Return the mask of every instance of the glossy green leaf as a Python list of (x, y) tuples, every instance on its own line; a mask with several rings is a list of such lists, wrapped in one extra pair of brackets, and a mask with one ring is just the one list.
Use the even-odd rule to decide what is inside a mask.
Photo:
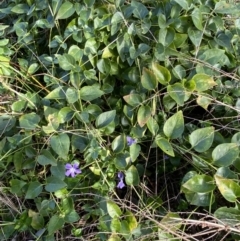
[(126, 102), (127, 103), (131, 106), (135, 107), (141, 104), (142, 102), (142, 97), (138, 94), (133, 94), (135, 93), (123, 96), (123, 98)]
[(114, 163), (117, 169), (122, 170), (122, 171), (126, 169), (131, 160), (130, 159), (128, 154), (124, 153), (119, 153), (119, 155), (118, 153), (114, 159)]
[(171, 78), (171, 75), (168, 69), (156, 63), (152, 63), (151, 67), (155, 76), (156, 76), (157, 81), (164, 85), (166, 85), (170, 82)]
[(115, 216), (111, 221), (111, 226), (110, 224), (111, 231), (117, 233), (115, 232), (120, 232), (121, 227), (121, 223), (118, 217)]
[(193, 76), (192, 80), (195, 82), (196, 86), (196, 90), (200, 92), (208, 90), (212, 88), (218, 84), (213, 80), (213, 78), (205, 74), (197, 74)]
[(59, 123), (64, 123), (69, 121), (73, 118), (74, 114), (74, 111), (69, 107), (63, 107), (58, 113), (58, 117), (57, 115)]
[(207, 151), (211, 146), (213, 142), (214, 138), (214, 127), (208, 127), (204, 128), (198, 129), (192, 132), (189, 137), (189, 141), (192, 146), (193, 149), (194, 147), (194, 150), (201, 153)]
[(99, 115), (96, 120), (96, 127), (99, 128), (103, 128), (107, 126), (112, 122), (114, 121), (116, 114), (116, 110), (114, 110), (110, 111), (104, 112)]
[(34, 74), (39, 68), (39, 64), (38, 63), (34, 63), (30, 65), (27, 71), (29, 74)]
[(148, 90), (152, 90), (156, 88), (157, 86), (157, 81), (155, 76), (153, 72), (152, 71), (145, 68), (143, 68), (143, 70), (141, 78), (141, 82), (143, 87)]
[(203, 32), (199, 30), (194, 30), (193, 28), (189, 28), (188, 31), (188, 35), (190, 39), (196, 48), (197, 47), (200, 45), (200, 44), (202, 40), (203, 36)]
[(19, 14), (24, 14), (24, 13), (26, 14), (29, 10), (29, 6), (26, 4), (16, 4), (11, 8), (11, 12)]
[(236, 202), (238, 197), (240, 197), (240, 186), (234, 181), (230, 179), (226, 179), (221, 177), (222, 176), (215, 175), (214, 177), (218, 188), (222, 195), (227, 201), (232, 202)]
[(77, 222), (80, 218), (79, 214), (74, 210), (72, 210), (72, 211), (65, 215), (64, 220), (66, 223), (72, 223)]
[(0, 133), (2, 134), (10, 130), (14, 127), (16, 122), (16, 118), (6, 114), (4, 114), (0, 116)]
[(226, 143), (216, 146), (212, 153), (213, 163), (213, 165), (219, 166), (226, 167), (232, 164), (238, 158), (239, 152), (238, 145), (234, 143)]
[(168, 119), (167, 120), (164, 125), (163, 130), (164, 133), (168, 138), (173, 139), (179, 138), (183, 134), (184, 128), (184, 122), (183, 115), (182, 111), (178, 111), (177, 113), (172, 116)]
[(161, 28), (159, 32), (159, 36), (158, 39), (159, 43), (160, 43), (164, 46), (169, 46), (174, 40), (175, 34), (175, 30), (173, 28), (169, 27), (170, 28)]
[(51, 217), (49, 222), (47, 228), (49, 234), (53, 234), (58, 230), (62, 228), (65, 222), (63, 217), (62, 217), (58, 215), (55, 215)]
[(170, 95), (173, 100), (175, 100), (178, 105), (183, 106), (185, 101), (185, 90), (184, 86), (180, 83), (176, 83), (172, 85), (168, 85), (167, 87), (167, 91), (169, 95)]
[(176, 78), (182, 80), (186, 75), (186, 70), (180, 65), (176, 65), (173, 69), (173, 73)]
[(58, 156), (64, 159), (67, 159), (68, 154), (70, 146), (70, 140), (68, 135), (64, 133), (60, 133), (60, 134), (52, 136), (50, 139), (50, 144), (52, 148)]
[(198, 95), (197, 100), (196, 99), (197, 104), (206, 110), (207, 110), (209, 105), (211, 104), (212, 100), (212, 99), (213, 98), (202, 95)]
[(60, 86), (56, 88), (52, 91), (46, 96), (44, 97), (47, 99), (66, 99), (66, 92), (67, 88), (65, 87)]
[(234, 134), (231, 139), (231, 143), (237, 143), (235, 144), (240, 145), (240, 132), (238, 132)]
[(140, 180), (137, 168), (136, 167), (132, 165), (132, 167), (131, 165), (125, 173), (125, 180), (127, 185), (132, 185), (136, 186), (139, 185)]
[(221, 167), (217, 169), (216, 175), (227, 179), (236, 179), (237, 181), (238, 177), (237, 174), (232, 171), (231, 171), (229, 167)]
[(202, 31), (203, 29), (202, 20), (203, 22), (201, 10), (199, 8), (195, 8), (191, 15), (193, 22), (196, 28)]
[(140, 127), (143, 127), (147, 122), (151, 116), (151, 108), (148, 106), (146, 106), (142, 105), (138, 110), (137, 116), (137, 120)]
[(202, 207), (200, 206), (206, 207), (210, 206), (214, 203), (215, 199), (215, 197), (213, 193), (212, 192), (204, 193), (199, 193), (189, 192), (191, 193), (185, 194), (185, 195), (188, 202), (192, 205), (194, 205), (198, 207)]
[(129, 149), (130, 149), (130, 152), (131, 162), (135, 162), (140, 153), (141, 149), (140, 145), (136, 144), (132, 144)]
[(19, 121), (20, 127), (28, 130), (34, 130), (37, 126), (38, 128), (38, 123), (39, 123), (41, 119), (40, 116), (34, 113), (31, 113), (23, 115), (19, 118)]
[(107, 209), (109, 216), (113, 218), (116, 217), (120, 217), (122, 214), (122, 212), (118, 205), (114, 202), (109, 200), (108, 202), (107, 200)]
[(57, 165), (52, 165), (50, 168), (50, 169), (52, 176), (54, 176), (62, 180), (64, 180), (65, 176), (65, 166), (63, 162), (58, 162)]
[(147, 126), (149, 130), (154, 136), (157, 135), (158, 129), (159, 131), (159, 126), (156, 120), (152, 117), (150, 117), (147, 122)]
[(235, 225), (239, 224), (240, 220), (240, 210), (237, 209), (232, 207), (228, 208), (229, 207), (219, 207), (214, 213), (214, 217), (215, 217), (220, 221), (227, 225), (232, 226), (230, 227), (235, 227)]
[(37, 162), (41, 165), (57, 165), (57, 161), (56, 160), (49, 150), (42, 150), (40, 155), (38, 156), (37, 157)]
[(67, 186), (67, 184), (59, 178), (57, 177), (55, 177), (51, 176), (53, 177), (49, 177), (46, 179), (47, 185), (46, 183), (45, 190), (48, 192), (54, 192), (59, 190)]
[(155, 140), (157, 145), (160, 147), (162, 151), (166, 153), (168, 155), (173, 157), (175, 156), (174, 151), (172, 146), (169, 142), (169, 141), (162, 137), (157, 136)]
[(206, 193), (210, 192), (214, 190), (216, 186), (215, 187), (214, 181), (212, 177), (207, 175), (196, 175), (183, 184), (183, 187), (187, 189), (192, 192), (201, 193)]
[(68, 103), (72, 104), (73, 103), (77, 101), (79, 97), (79, 95), (78, 91), (74, 88), (68, 88), (66, 91), (66, 96)]
[(41, 194), (43, 188), (42, 184), (37, 181), (33, 182), (31, 182), (28, 187), (28, 190), (27, 190), (25, 198), (28, 199), (32, 199), (36, 198), (39, 194)]
[(57, 56), (59, 64), (59, 65), (62, 69), (67, 71), (69, 70), (73, 70), (76, 66), (75, 67), (76, 63), (76, 62), (73, 56), (69, 54), (65, 54)]
[(97, 67), (100, 72), (104, 74), (109, 74), (111, 69), (111, 63), (109, 59), (100, 59), (97, 64)]
[(61, 6), (58, 11), (58, 12), (56, 16), (56, 20), (61, 19), (66, 19), (70, 17), (70, 16), (74, 14), (75, 10), (74, 6), (71, 2), (67, 1), (65, 1)]
[(138, 223), (136, 218), (133, 213), (128, 210), (127, 210), (124, 215), (126, 218), (127, 223), (128, 221), (129, 228), (131, 232), (137, 228), (138, 227)]
[(187, 0), (174, 0), (175, 2), (181, 6), (184, 10), (188, 10), (189, 6), (189, 4)]
[(148, 13), (148, 10), (145, 5), (140, 2), (138, 2), (134, 0), (132, 1), (131, 2), (131, 6), (132, 6), (134, 10), (133, 11), (134, 16), (137, 18), (141, 19), (145, 18)]
[(122, 152), (124, 150), (126, 142), (126, 138), (125, 135), (120, 135), (116, 137), (112, 142), (112, 150), (117, 153)]
[(91, 101), (100, 97), (105, 93), (101, 90), (100, 90), (99, 86), (95, 85), (91, 86), (85, 86), (81, 88), (80, 89), (80, 98), (85, 101)]

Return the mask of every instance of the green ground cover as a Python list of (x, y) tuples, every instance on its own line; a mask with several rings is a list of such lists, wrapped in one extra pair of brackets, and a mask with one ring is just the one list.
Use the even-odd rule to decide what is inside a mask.
[(7, 0), (0, 2), (0, 240), (34, 240), (38, 241), (67, 240), (107, 241), (202, 240), (240, 240), (240, 183), (240, 160), (239, 156), (240, 134), (239, 122), (240, 104), (240, 5), (238, 1), (208, 0), (128, 0), (26, 0)]

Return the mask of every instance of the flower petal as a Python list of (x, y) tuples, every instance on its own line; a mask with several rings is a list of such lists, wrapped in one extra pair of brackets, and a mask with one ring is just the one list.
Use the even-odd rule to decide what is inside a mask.
[(117, 187), (118, 188), (122, 189), (123, 187), (124, 189), (125, 185), (122, 179), (118, 184)]
[(79, 166), (79, 163), (74, 163), (73, 166), (76, 170)]
[(70, 168), (69, 171), (68, 169), (65, 173), (66, 176), (70, 176), (72, 172)]
[(72, 165), (68, 163), (65, 165), (66, 170), (67, 169), (71, 169), (72, 167)]

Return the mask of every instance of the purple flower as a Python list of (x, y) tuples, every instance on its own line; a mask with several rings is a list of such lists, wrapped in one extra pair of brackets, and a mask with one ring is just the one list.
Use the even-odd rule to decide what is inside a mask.
[(118, 188), (122, 189), (123, 188), (126, 186), (123, 181), (124, 177), (124, 174), (122, 172), (118, 172), (118, 177), (119, 181), (117, 187)]
[(136, 140), (129, 136), (127, 136), (127, 145), (130, 146), (131, 146), (131, 145), (136, 143)]
[(79, 164), (77, 163), (72, 164), (74, 165), (67, 163), (65, 166), (66, 171), (65, 174), (67, 176), (75, 177), (76, 175), (81, 173), (82, 172), (79, 168)]

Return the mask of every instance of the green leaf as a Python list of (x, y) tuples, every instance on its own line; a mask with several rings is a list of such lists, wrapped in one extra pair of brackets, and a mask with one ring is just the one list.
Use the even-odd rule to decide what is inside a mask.
[(67, 1), (66, 1), (61, 5), (60, 9), (59, 9), (55, 19), (57, 20), (60, 19), (66, 19), (70, 17), (70, 16), (74, 14), (75, 10), (75, 8), (74, 6), (71, 2)]
[(158, 40), (160, 44), (161, 43), (164, 46), (169, 46), (174, 40), (175, 34), (175, 30), (173, 28), (169, 27), (170, 28), (161, 28), (159, 32), (159, 36)]
[(112, 150), (116, 153), (122, 152), (123, 151), (125, 147), (126, 139), (125, 135), (120, 135), (118, 136), (113, 140), (112, 145)]
[(79, 214), (74, 210), (71, 211), (71, 212), (65, 215), (64, 220), (65, 222), (70, 223), (77, 222), (80, 218)]
[(53, 166), (57, 165), (57, 161), (56, 160), (53, 156), (49, 150), (42, 150), (41, 153), (42, 154), (37, 157), (37, 162), (41, 165), (55, 165)]
[(175, 2), (181, 6), (184, 10), (188, 10), (189, 8), (189, 4), (187, 0), (174, 0)]
[(37, 181), (33, 182), (31, 182), (28, 187), (28, 190), (27, 190), (25, 198), (28, 199), (32, 199), (36, 198), (40, 193), (41, 195), (42, 189), (43, 189), (42, 184)]
[(123, 98), (126, 102), (128, 104), (131, 106), (136, 107), (142, 103), (142, 97), (138, 94), (133, 94), (135, 93), (123, 96)]
[(202, 14), (199, 8), (195, 8), (191, 15), (193, 22), (196, 28), (200, 30), (203, 30), (202, 21)]
[(37, 114), (33, 113), (29, 113), (29, 114), (22, 115), (19, 119), (19, 123), (21, 128), (27, 129), (29, 130), (33, 130), (37, 127), (39, 122), (40, 122), (41, 118)]
[(180, 65), (176, 65), (173, 69), (173, 73), (176, 78), (181, 80), (186, 76), (186, 72), (184, 68)]
[(6, 132), (10, 130), (14, 127), (16, 122), (16, 118), (9, 115), (3, 114), (4, 115), (0, 116), (0, 131), (1, 135)]
[(151, 67), (155, 76), (156, 76), (157, 81), (164, 85), (166, 85), (170, 82), (171, 78), (171, 75), (168, 69), (156, 63), (152, 63)]
[(130, 232), (131, 232), (137, 228), (138, 227), (138, 223), (136, 218), (133, 213), (127, 210), (128, 211), (126, 211), (124, 216), (126, 217), (126, 221), (128, 222), (128, 226), (130, 230)]
[(67, 184), (59, 178), (57, 177), (55, 177), (51, 176), (53, 177), (49, 177), (46, 179), (47, 185), (46, 183), (45, 190), (48, 192), (54, 192), (59, 190), (62, 189), (67, 186)]
[(208, 90), (217, 85), (217, 83), (212, 79), (213, 78), (205, 74), (197, 74), (193, 76), (192, 80), (195, 82), (196, 86), (196, 90), (200, 92)]
[(105, 93), (101, 90), (100, 91), (100, 87), (96, 85), (92, 85), (94, 86), (85, 86), (80, 89), (80, 98), (85, 101), (91, 101), (100, 97)]
[(66, 92), (66, 96), (68, 103), (72, 104), (73, 103), (77, 101), (79, 97), (78, 92), (75, 88), (68, 88)]
[(97, 67), (100, 72), (107, 75), (108, 74), (110, 73), (111, 69), (111, 62), (110, 60), (105, 58), (106, 59), (100, 59), (97, 63)]
[(128, 154), (126, 153), (119, 153), (119, 155), (118, 153), (114, 159), (114, 163), (117, 169), (121, 170), (125, 170), (131, 160), (130, 159)]
[(139, 109), (137, 115), (137, 120), (140, 127), (142, 127), (146, 124), (148, 120), (151, 116), (151, 108), (148, 106), (146, 106), (142, 105)]
[(72, 56), (73, 58), (74, 56), (75, 61), (80, 61), (82, 59), (83, 55), (83, 50), (81, 49), (76, 45), (71, 45), (71, 46), (68, 51), (68, 54)]
[(172, 99), (176, 101), (176, 102), (179, 106), (183, 106), (184, 105), (185, 97), (185, 90), (184, 86), (180, 83), (176, 83), (172, 85), (168, 85), (167, 87), (167, 91), (169, 95), (170, 95)]
[(120, 217), (122, 214), (122, 212), (118, 205), (114, 202), (109, 200), (108, 202), (107, 200), (107, 209), (109, 216), (113, 218), (116, 217)]
[(208, 109), (209, 104), (211, 104), (212, 100), (212, 99), (213, 98), (202, 95), (198, 95), (197, 100), (196, 99), (197, 104), (206, 110)]
[(111, 223), (110, 227), (112, 232), (117, 233), (115, 232), (120, 232), (121, 227), (121, 223), (118, 217), (115, 216), (111, 221)]
[(163, 152), (164, 152), (168, 155), (173, 157), (175, 156), (174, 151), (171, 144), (166, 139), (162, 137), (157, 136), (155, 140), (157, 145), (160, 147)]
[(203, 152), (207, 151), (211, 146), (213, 142), (214, 136), (214, 127), (208, 127), (204, 128), (198, 129), (194, 131), (193, 131), (189, 137), (190, 144), (191, 144), (195, 151), (200, 152), (200, 153)]
[(147, 126), (150, 132), (155, 136), (157, 133), (159, 129), (159, 126), (156, 120), (152, 117), (150, 117), (147, 122)]
[(52, 165), (50, 169), (52, 176), (54, 176), (62, 180), (64, 180), (65, 176), (65, 166), (63, 162), (58, 162), (57, 165)]
[(235, 143), (240, 146), (240, 132), (235, 133), (232, 137), (231, 142), (231, 143)]
[(153, 72), (145, 68), (143, 68), (143, 70), (141, 78), (141, 82), (143, 87), (148, 90), (154, 90), (157, 86), (157, 81), (155, 76)]
[(228, 208), (229, 207), (219, 207), (214, 213), (214, 215), (218, 221), (222, 222), (227, 225), (230, 225), (231, 227), (235, 227), (235, 225), (238, 225), (240, 221), (240, 210), (237, 209), (232, 207)]
[(212, 192), (215, 188), (217, 186), (215, 186), (213, 178), (211, 176), (203, 175), (196, 175), (183, 184), (183, 187), (187, 189), (192, 192), (201, 193), (205, 193)]
[(15, 4), (17, 5), (13, 5), (15, 6), (11, 8), (11, 12), (19, 14), (26, 14), (29, 10), (29, 6), (26, 4)]
[(230, 179), (226, 179), (221, 177), (222, 176), (215, 175), (214, 177), (218, 188), (222, 195), (227, 201), (232, 202), (236, 202), (238, 197), (240, 197), (240, 187), (237, 183)]
[(60, 86), (56, 88), (48, 94), (45, 98), (48, 99), (55, 99), (53, 100), (60, 99), (66, 99), (66, 93), (67, 87), (64, 87)]
[(33, 211), (34, 210), (29, 209), (28, 212), (28, 216), (32, 219), (31, 222), (31, 226), (36, 230), (38, 230), (43, 229), (44, 225), (44, 219), (42, 215), (38, 213)]
[(49, 222), (47, 228), (49, 235), (53, 234), (58, 230), (62, 228), (65, 222), (63, 217), (62, 217), (58, 215), (55, 215), (51, 217)]
[(39, 64), (38, 63), (34, 63), (30, 65), (27, 71), (29, 74), (34, 74), (39, 68)]
[(59, 64), (59, 65), (62, 69), (67, 71), (72, 70), (74, 70), (76, 68), (75, 64), (76, 66), (76, 62), (73, 56), (69, 54), (65, 54), (57, 56)]
[(226, 143), (216, 146), (212, 153), (213, 163), (214, 165), (219, 166), (226, 167), (232, 164), (238, 158), (239, 152), (238, 145), (234, 143)]
[(129, 167), (125, 174), (125, 180), (127, 185), (132, 185), (136, 186), (138, 185), (140, 181), (138, 171), (136, 167), (132, 165), (132, 166)]
[(147, 10), (146, 6), (141, 3), (134, 0), (132, 1), (131, 2), (131, 6), (132, 6), (134, 10), (133, 11), (134, 16), (137, 18), (141, 19), (145, 18), (148, 13), (148, 8)]
[(190, 39), (196, 48), (197, 47), (200, 45), (200, 44), (202, 40), (203, 36), (203, 32), (199, 30), (195, 30), (191, 28), (188, 28), (188, 35)]
[(135, 162), (140, 153), (141, 149), (140, 145), (136, 144), (132, 144), (130, 147), (130, 152), (131, 162)]
[(58, 120), (60, 123), (64, 123), (70, 121), (73, 117), (74, 115), (74, 111), (69, 107), (63, 107), (58, 113)]
[(116, 110), (114, 110), (110, 111), (104, 112), (99, 115), (96, 120), (96, 127), (100, 129), (101, 128), (108, 126), (112, 121), (114, 121), (116, 114)]
[(181, 137), (182, 134), (184, 130), (184, 121), (182, 111), (178, 111), (178, 112), (169, 118), (165, 123), (163, 129), (164, 134), (169, 138), (171, 139), (175, 139)]
[(70, 145), (70, 140), (68, 135), (64, 133), (60, 133), (59, 135), (52, 136), (50, 139), (50, 143), (52, 148), (55, 152), (57, 154), (62, 158), (65, 159), (67, 159), (68, 154)]

